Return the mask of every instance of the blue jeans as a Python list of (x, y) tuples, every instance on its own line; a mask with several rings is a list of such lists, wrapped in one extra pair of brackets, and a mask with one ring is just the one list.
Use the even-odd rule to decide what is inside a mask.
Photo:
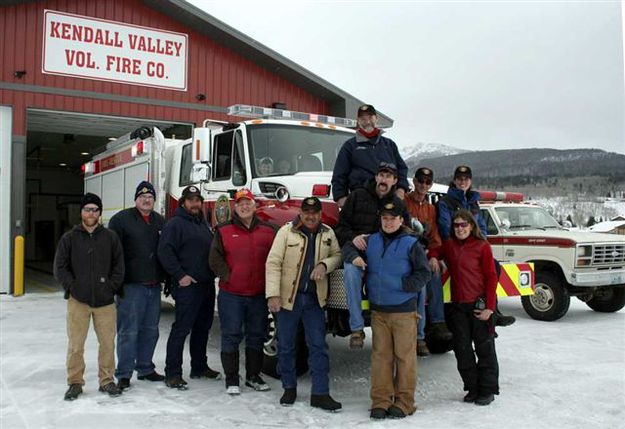
[(351, 332), (360, 331), (364, 330), (364, 320), (362, 314), (362, 289), (364, 270), (348, 262), (344, 262), (344, 282), (346, 291), (349, 314), (349, 321)]
[(215, 287), (213, 281), (209, 284), (195, 283), (186, 287), (175, 286), (172, 291), (172, 295), (175, 301), (175, 319), (171, 329), (167, 344), (166, 365), (165, 371), (168, 378), (181, 377), (182, 373), (183, 353), (186, 337), (190, 334), (191, 373), (198, 373), (208, 370), (207, 359), (207, 352), (208, 336), (213, 321), (215, 301)]
[(226, 353), (232, 353), (239, 350), (239, 345), (245, 336), (246, 347), (255, 350), (262, 351), (265, 337), (268, 312), (267, 303), (264, 294), (255, 296), (246, 296), (236, 295), (220, 289), (218, 297), (218, 309), (221, 328), (221, 352)]
[(417, 329), (417, 339), (425, 339), (425, 334), (426, 314), (425, 307), (426, 295), (427, 293), (429, 319), (430, 323), (445, 323), (443, 292), (443, 287), (440, 274), (432, 273), (432, 277), (429, 283), (421, 291), (418, 295), (418, 299), (417, 304), (420, 317)]
[(160, 285), (145, 285), (138, 283), (124, 284), (124, 297), (116, 299), (117, 307), (117, 355), (118, 361), (115, 375), (118, 379), (123, 378), (131, 378), (135, 369), (140, 377), (154, 372), (155, 366), (152, 360), (154, 352), (159, 336), (159, 328), (161, 297)]
[(303, 322), (306, 343), (309, 351), (308, 360), (312, 382), (311, 394), (316, 395), (329, 394), (329, 363), (328, 348), (325, 338), (326, 333), (325, 314), (324, 310), (320, 307), (316, 293), (297, 293), (292, 311), (282, 309), (276, 314), (278, 346), (278, 371), (281, 377), (282, 385), (284, 389), (297, 387), (296, 366), (296, 338), (299, 322)]

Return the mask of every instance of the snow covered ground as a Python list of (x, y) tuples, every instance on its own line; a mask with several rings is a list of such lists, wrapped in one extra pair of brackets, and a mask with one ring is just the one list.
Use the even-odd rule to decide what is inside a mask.
[[(272, 388), (270, 392), (253, 392), (244, 388), (241, 397), (226, 396), (223, 382), (188, 380), (190, 389), (184, 393), (169, 389), (163, 384), (133, 380), (131, 389), (118, 398), (111, 398), (97, 391), (96, 341), (94, 332), (90, 331), (86, 349), (87, 367), (85, 393), (75, 402), (64, 402), (65, 380), (65, 303), (60, 292), (48, 293), (31, 293), (19, 298), (0, 296), (0, 428), (5, 429), (30, 428), (147, 428), (312, 427), (350, 427), (371, 425), (375, 427), (466, 428), (625, 428), (625, 310), (612, 314), (596, 313), (574, 298), (569, 313), (558, 322), (540, 322), (529, 319), (516, 298), (501, 300), (503, 311), (517, 317), (517, 324), (499, 329), (498, 348), (501, 393), (490, 407), (480, 407), (462, 402), (463, 391), (452, 353), (420, 359), (416, 414), (401, 421), (370, 422), (368, 415), (369, 398), (370, 334), (363, 351), (349, 351), (346, 339), (329, 337), (331, 357), (331, 394), (344, 405), (341, 413), (331, 414), (310, 408), (308, 404), (310, 383), (307, 375), (300, 380), (298, 403), (292, 408), (284, 408), (277, 404), (282, 391), (278, 380), (267, 379)], [(166, 340), (173, 317), (172, 307), (164, 306), (159, 343), (155, 355), (158, 370), (163, 371)], [(216, 318), (209, 345), (209, 365), (219, 369), (219, 324)]]

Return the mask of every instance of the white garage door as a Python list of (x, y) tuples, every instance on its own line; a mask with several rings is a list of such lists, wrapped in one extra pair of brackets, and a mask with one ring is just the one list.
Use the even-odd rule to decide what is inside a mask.
[(11, 184), (12, 130), (12, 108), (7, 106), (0, 106), (0, 293), (9, 293), (11, 281), (10, 277), (11, 273), (10, 265), (11, 261), (11, 219), (10, 215), (11, 199)]

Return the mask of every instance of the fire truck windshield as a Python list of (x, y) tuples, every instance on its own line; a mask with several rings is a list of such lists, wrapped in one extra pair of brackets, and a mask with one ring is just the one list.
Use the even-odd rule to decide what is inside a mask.
[(350, 133), (323, 128), (294, 125), (270, 124), (261, 124), (247, 126), (249, 147), (252, 161), (253, 176), (258, 177), (284, 175), (291, 175), (302, 172), (332, 171), (339, 151), (344, 142), (354, 135)]
[(496, 207), (495, 210), (501, 222), (508, 220), (510, 223), (510, 229), (535, 229), (556, 228), (560, 227), (556, 220), (542, 207), (534, 206), (527, 206), (523, 207), (517, 206), (508, 206), (504, 207)]

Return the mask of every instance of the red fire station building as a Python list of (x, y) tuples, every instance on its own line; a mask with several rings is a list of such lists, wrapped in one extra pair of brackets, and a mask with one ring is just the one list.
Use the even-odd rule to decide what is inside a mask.
[[(167, 137), (189, 138), (193, 126), (202, 124), (203, 119), (236, 120), (225, 114), (227, 106), (238, 104), (265, 106), (285, 106), (290, 110), (354, 118), (359, 100), (302, 67), (182, 0), (62, 0), (30, 1), (8, 0), (0, 6), (0, 41), (2, 64), (0, 84), (0, 293), (11, 293), (13, 244), (15, 236), (25, 236), (26, 266), (35, 271), (50, 272), (56, 243), (76, 214), (83, 188), (80, 167), (112, 137), (118, 137), (143, 125), (158, 125)], [(382, 122), (388, 126), (392, 120), (381, 115)]]

